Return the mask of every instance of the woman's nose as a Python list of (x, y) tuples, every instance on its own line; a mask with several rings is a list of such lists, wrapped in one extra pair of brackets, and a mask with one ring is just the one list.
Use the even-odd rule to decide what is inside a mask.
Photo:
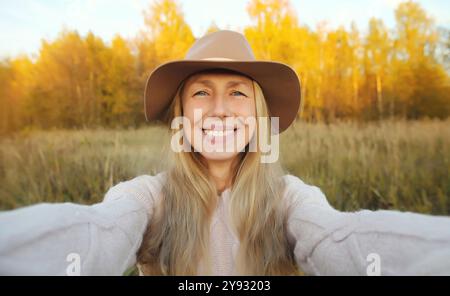
[(228, 116), (230, 112), (229, 107), (224, 96), (220, 95), (218, 95), (214, 97), (213, 104), (210, 116), (221, 117)]

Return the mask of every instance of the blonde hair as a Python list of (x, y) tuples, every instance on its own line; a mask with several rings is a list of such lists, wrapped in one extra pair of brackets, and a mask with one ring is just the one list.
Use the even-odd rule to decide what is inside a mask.
[[(140, 271), (146, 275), (197, 275), (198, 262), (205, 260), (208, 274), (211, 270), (209, 249), (210, 221), (218, 202), (218, 195), (214, 183), (205, 166), (200, 160), (197, 152), (180, 152), (176, 153), (169, 149), (171, 158), (166, 181), (162, 189), (162, 198), (147, 228), (137, 259)], [(260, 163), (261, 152), (259, 146), (256, 152), (248, 152), (248, 144), (246, 150), (237, 157), (234, 167), (230, 197), (230, 216), (233, 228), (240, 242), (240, 248), (237, 255), (237, 273), (244, 275), (291, 275), (298, 274), (298, 268), (295, 262), (292, 249), (287, 240), (286, 214), (282, 199), (284, 185), (282, 181), (283, 171), (279, 163)], [(252, 80), (255, 99), (256, 116), (269, 119), (269, 111), (259, 84)], [(181, 98), (183, 83), (179, 88), (169, 109), (167, 119), (170, 124), (172, 118), (182, 115)], [(263, 132), (266, 140), (270, 131), (270, 121)], [(260, 127), (257, 123), (255, 137), (260, 134)], [(172, 135), (179, 131), (172, 129)]]

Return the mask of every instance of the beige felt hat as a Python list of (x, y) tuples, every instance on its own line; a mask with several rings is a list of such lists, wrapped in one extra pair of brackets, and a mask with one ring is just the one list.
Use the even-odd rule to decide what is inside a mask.
[(293, 69), (287, 65), (279, 62), (256, 60), (249, 44), (245, 37), (240, 33), (228, 30), (221, 30), (207, 35), (197, 40), (189, 50), (183, 60), (178, 60), (165, 63), (157, 67), (149, 76), (146, 84), (144, 98), (146, 121), (164, 120), (168, 108), (180, 84), (192, 74), (210, 69), (225, 69), (241, 73), (258, 82), (262, 89), (269, 108), (270, 116), (279, 117), (279, 129), (280, 133), (289, 127), (296, 117), (300, 106), (301, 98), (300, 82), (297, 75)]

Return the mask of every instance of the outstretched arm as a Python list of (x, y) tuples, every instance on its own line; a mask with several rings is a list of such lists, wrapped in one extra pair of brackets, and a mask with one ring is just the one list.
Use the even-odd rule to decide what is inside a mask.
[(142, 237), (152, 213), (154, 202), (160, 188), (160, 176), (141, 176), (132, 180), (120, 183), (112, 187), (107, 193), (103, 202), (89, 206), (70, 203), (51, 204), (47, 203), (40, 204), (0, 213), (0, 275), (70, 275), (74, 274), (89, 275), (121, 275), (128, 268), (135, 264), (136, 252), (140, 246)]
[(288, 230), (290, 238), (294, 244), (294, 254), (299, 265), (307, 274), (315, 275), (450, 275), (450, 217), (425, 215), (415, 213), (383, 210), (377, 211), (364, 210), (356, 212), (340, 212), (330, 206), (325, 196), (319, 188), (304, 183), (295, 176), (286, 176), (287, 188), (285, 196), (289, 202)]

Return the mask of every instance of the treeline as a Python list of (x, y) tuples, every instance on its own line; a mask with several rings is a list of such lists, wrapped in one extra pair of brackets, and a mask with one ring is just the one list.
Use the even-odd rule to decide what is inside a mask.
[[(370, 19), (367, 32), (360, 32), (354, 23), (348, 31), (344, 28), (328, 29), (326, 23), (320, 23), (313, 29), (301, 24), (288, 0), (250, 0), (246, 9), (254, 24), (243, 29), (258, 59), (281, 61), (292, 66), (301, 78), (304, 100), (298, 117), (311, 121), (332, 121), (339, 118), (349, 118), (359, 120), (374, 120), (396, 117), (411, 119), (426, 117), (446, 118), (450, 113), (450, 92), (449, 65), (450, 36), (448, 28), (437, 28), (432, 19), (417, 3), (410, 1), (399, 4), (395, 11), (396, 27), (389, 30), (380, 19)], [(68, 128), (101, 126), (116, 127), (134, 127), (144, 124), (143, 105), (143, 91), (147, 75), (158, 65), (169, 60), (181, 59), (195, 40), (189, 25), (184, 21), (181, 4), (172, 0), (160, 0), (155, 2), (144, 12), (145, 27), (133, 40), (126, 40), (117, 35), (109, 44), (91, 33), (83, 37), (75, 31), (63, 30), (55, 41), (44, 40), (38, 54), (34, 57), (22, 56), (2, 61), (0, 67), (0, 133), (35, 127), (42, 128), (61, 127)], [(219, 29), (212, 23), (208, 33)]]

